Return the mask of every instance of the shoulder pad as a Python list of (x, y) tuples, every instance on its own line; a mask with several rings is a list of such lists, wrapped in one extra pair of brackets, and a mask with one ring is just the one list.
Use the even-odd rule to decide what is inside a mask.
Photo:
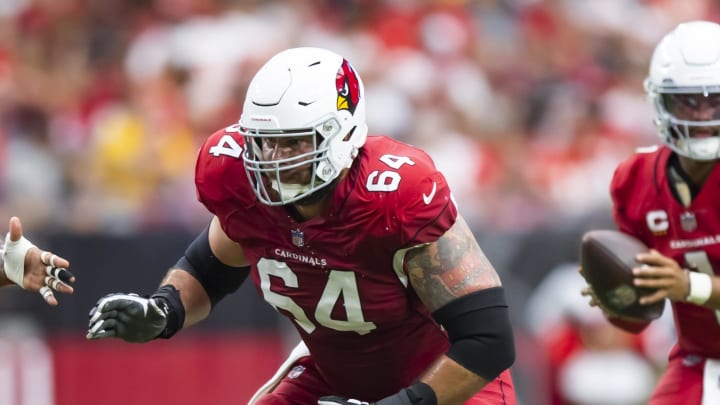
[(424, 151), (409, 145), (384, 137), (369, 137), (365, 146), (359, 174), (361, 184), (358, 190), (364, 201), (373, 201), (368, 208), (393, 219), (402, 230), (403, 243), (416, 244), (431, 242), (440, 237), (454, 223), (457, 213), (446, 178), (436, 169), (433, 161)]
[(224, 201), (232, 201), (236, 204), (247, 205), (255, 196), (249, 188), (249, 184), (243, 163), (244, 140), (237, 130), (237, 125), (233, 125), (216, 132), (206, 139), (199, 151), (195, 171), (195, 182), (197, 190), (198, 198), (211, 212), (217, 214), (217, 204)]

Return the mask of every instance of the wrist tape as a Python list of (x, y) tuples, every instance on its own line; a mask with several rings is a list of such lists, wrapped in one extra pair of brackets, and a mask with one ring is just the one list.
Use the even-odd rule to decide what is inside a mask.
[(709, 274), (693, 271), (688, 271), (689, 285), (689, 292), (686, 301), (699, 305), (705, 304), (710, 298), (712, 291), (712, 278)]
[(25, 260), (25, 256), (30, 249), (35, 245), (23, 236), (17, 241), (10, 241), (10, 234), (8, 233), (6, 237), (3, 250), (4, 270), (6, 277), (11, 281), (24, 288), (23, 280), (24, 276)]

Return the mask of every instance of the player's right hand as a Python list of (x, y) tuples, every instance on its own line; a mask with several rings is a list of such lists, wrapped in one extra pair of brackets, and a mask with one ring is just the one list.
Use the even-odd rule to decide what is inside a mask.
[(348, 399), (340, 397), (334, 396), (326, 396), (328, 397), (323, 397), (318, 400), (318, 405), (372, 405), (367, 402), (354, 399)]
[(133, 294), (114, 293), (101, 298), (91, 310), (89, 314), (89, 324), (86, 339), (93, 340), (114, 337), (122, 339), (128, 342), (146, 342), (159, 336), (166, 328), (168, 310), (163, 302), (152, 298), (146, 298)]

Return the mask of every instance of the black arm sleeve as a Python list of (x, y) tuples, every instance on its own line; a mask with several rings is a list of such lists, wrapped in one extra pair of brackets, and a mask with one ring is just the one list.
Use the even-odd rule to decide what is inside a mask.
[(238, 267), (234, 267), (226, 265), (216, 258), (212, 252), (209, 242), (209, 227), (206, 227), (187, 248), (184, 256), (180, 258), (174, 267), (182, 269), (187, 271), (197, 279), (204, 288), (210, 299), (212, 307), (225, 296), (236, 291), (248, 276), (250, 270), (250, 266)]
[(515, 359), (514, 339), (503, 288), (499, 286), (472, 293), (454, 300), (444, 306), (433, 313), (433, 317), (446, 329), (451, 345), (447, 356), (474, 373), (490, 381), (496, 378), (499, 374), (512, 365)]

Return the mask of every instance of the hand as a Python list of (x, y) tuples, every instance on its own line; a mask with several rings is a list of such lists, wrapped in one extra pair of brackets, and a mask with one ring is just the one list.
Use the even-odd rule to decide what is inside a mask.
[(689, 294), (690, 286), (688, 275), (684, 269), (673, 259), (663, 255), (656, 250), (652, 249), (647, 253), (638, 256), (638, 261), (644, 265), (633, 269), (634, 281), (634, 286), (657, 290), (653, 293), (640, 298), (640, 304), (647, 305), (660, 301), (667, 298), (673, 301), (684, 301)]
[(57, 306), (58, 302), (52, 290), (71, 295), (75, 290), (69, 284), (75, 281), (74, 275), (66, 269), (70, 263), (65, 259), (47, 251), (42, 251), (24, 237), (20, 220), (16, 217), (11, 217), (9, 224), (9, 231), (2, 250), (4, 272), (7, 279), (27, 290), (40, 293), (48, 304), (52, 306)]
[[(601, 302), (597, 298), (589, 283), (586, 287), (581, 290), (581, 295), (584, 296), (590, 297), (589, 305), (592, 307), (598, 307), (604, 312), (606, 316), (611, 316), (615, 317), (617, 314), (609, 308), (601, 304)], [(583, 271), (582, 267), (578, 267), (578, 272), (585, 280), (587, 283), (587, 279)]]
[(118, 293), (107, 295), (99, 300), (89, 313), (89, 324), (86, 339), (93, 340), (114, 337), (120, 338), (128, 342), (146, 342), (159, 336), (167, 326), (168, 309), (166, 304), (158, 299), (141, 297), (136, 294), (127, 294)]
[(405, 389), (398, 393), (382, 399), (377, 402), (368, 402), (355, 399), (347, 399), (335, 396), (331, 396), (321, 397), (318, 401), (318, 405), (411, 405), (416, 404), (421, 405), (427, 402), (413, 402), (408, 395)]
[(600, 308), (607, 318), (617, 318), (621, 319), (624, 318), (622, 315), (614, 311), (610, 308), (604, 305), (596, 296), (590, 284), (581, 290), (581, 295), (590, 297), (589, 305), (592, 307), (596, 307)]
[[(616, 312), (602, 303), (597, 297), (594, 292), (591, 285), (588, 284), (586, 287), (581, 290), (581, 295), (584, 296), (590, 297), (589, 305), (592, 307), (597, 307), (601, 309), (604, 314), (607, 318), (614, 318), (619, 319), (634, 320), (624, 316)], [(582, 270), (582, 266), (577, 269), (581, 275), (585, 278), (585, 276)]]

